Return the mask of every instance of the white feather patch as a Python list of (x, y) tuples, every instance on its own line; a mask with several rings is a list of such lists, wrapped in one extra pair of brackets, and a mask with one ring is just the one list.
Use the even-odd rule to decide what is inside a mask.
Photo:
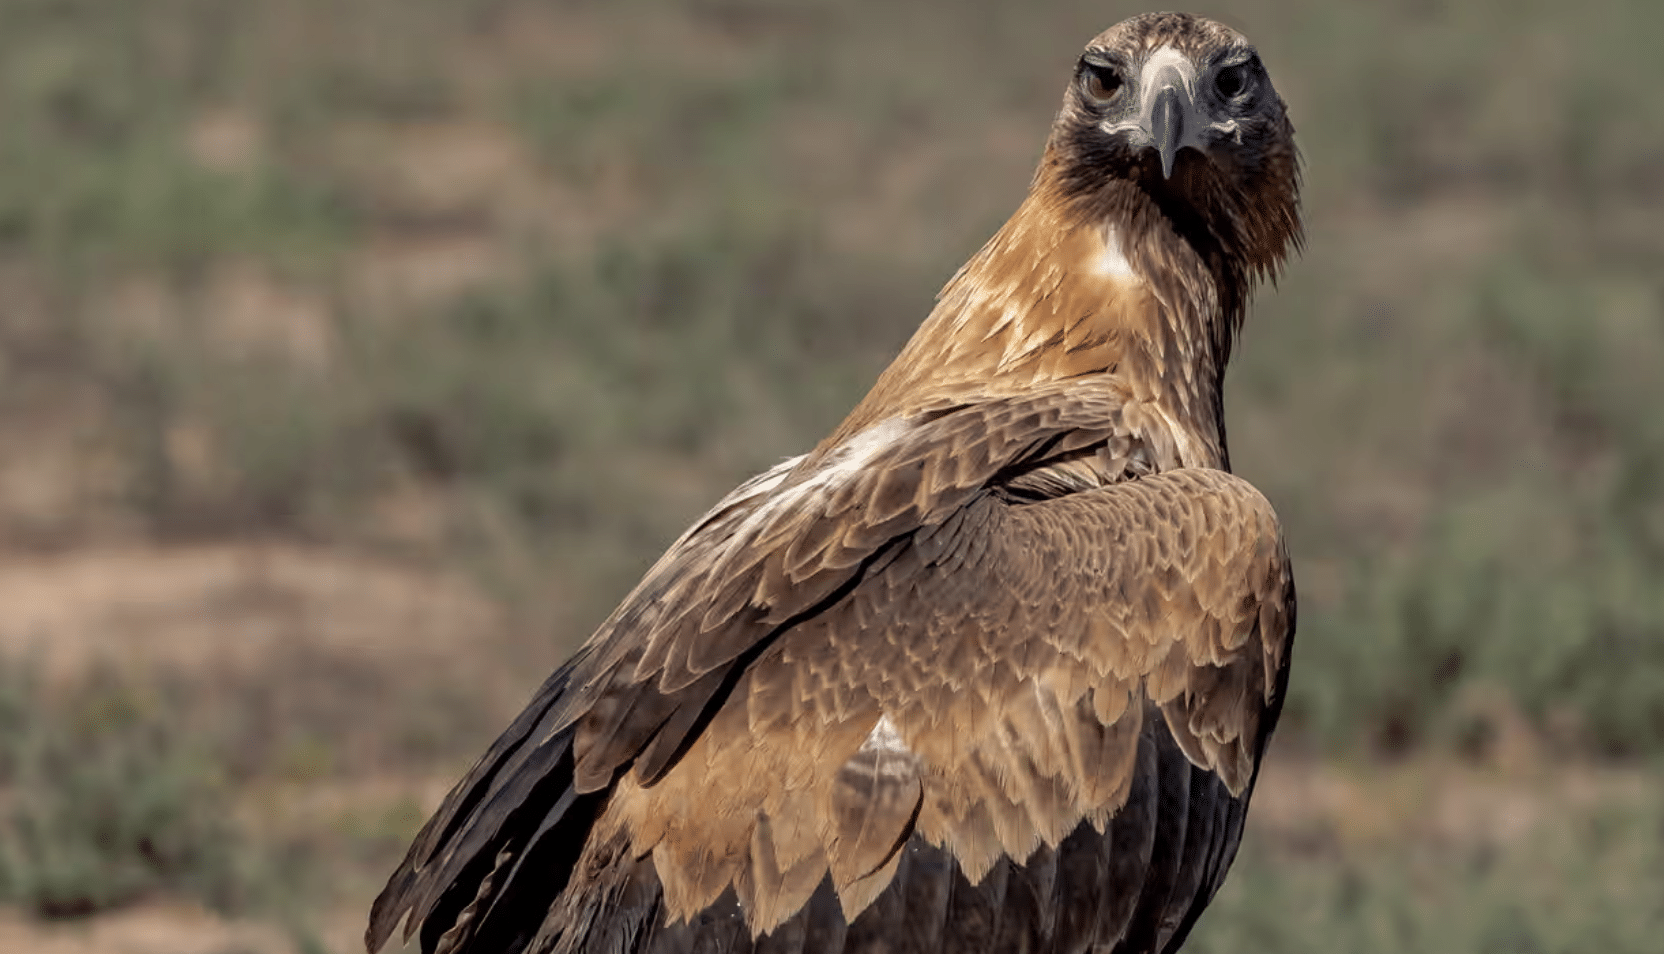
[(900, 441), (909, 428), (907, 422), (901, 418), (889, 418), (861, 431), (832, 451), (825, 463), (805, 480), (791, 487), (779, 489), (787, 474), (802, 458), (794, 458), (752, 482), (756, 489), (749, 496), (768, 495), (745, 520), (728, 549), (743, 546), (755, 532), (768, 523), (778, 512), (795, 508), (807, 499), (848, 478), (863, 469), (882, 452)]
[(834, 450), (825, 464), (796, 490), (805, 491), (839, 481), (862, 469), (881, 452), (895, 444), (908, 427), (901, 418), (889, 418), (861, 431)]
[(1139, 277), (1123, 250), (1119, 234), (1114, 227), (1106, 225), (1103, 231), (1104, 248), (1102, 254), (1094, 261), (1095, 272), (1106, 277), (1137, 280)]
[(886, 714), (882, 716), (861, 747), (861, 751), (871, 751), (880, 750), (900, 754), (911, 754), (895, 725)]

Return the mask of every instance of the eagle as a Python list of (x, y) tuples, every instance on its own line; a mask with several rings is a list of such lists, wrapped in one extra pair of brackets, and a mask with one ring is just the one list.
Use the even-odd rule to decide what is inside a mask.
[(1236, 30), (1194, 15), (1150, 13), (1096, 36), (1079, 56), (1027, 197), (1006, 224), (949, 280), (923, 324), (850, 415), (813, 449), (741, 484), (682, 535), (447, 796), (374, 903), (365, 940), (374, 953), (403, 925), (428, 954), (779, 952), (783, 954), (1175, 951), (1216, 891), (1235, 855), (1258, 769), (1286, 694), (1296, 597), (1280, 522), (1264, 495), (1229, 471), (1222, 379), (1252, 291), (1300, 247), (1299, 161), (1287, 112), (1255, 50)]

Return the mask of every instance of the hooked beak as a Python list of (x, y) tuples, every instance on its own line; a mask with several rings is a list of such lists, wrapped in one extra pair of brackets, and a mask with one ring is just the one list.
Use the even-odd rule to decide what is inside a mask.
[(1144, 93), (1139, 124), (1160, 158), (1164, 180), (1170, 178), (1178, 151), (1183, 147), (1201, 145), (1197, 133), (1204, 117), (1195, 115), (1195, 104), (1190, 89), (1194, 79), (1193, 71), (1187, 76), (1180, 63), (1170, 60), (1162, 62), (1152, 62), (1144, 78)]
[(1155, 95), (1151, 108), (1142, 118), (1142, 125), (1149, 135), (1161, 161), (1163, 179), (1170, 179), (1176, 155), (1182, 143), (1185, 130), (1185, 118), (1190, 106), (1189, 99), (1182, 86), (1174, 84), (1160, 89)]

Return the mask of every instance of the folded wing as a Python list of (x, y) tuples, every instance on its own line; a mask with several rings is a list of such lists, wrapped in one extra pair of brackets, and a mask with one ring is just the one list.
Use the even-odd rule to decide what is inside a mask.
[[(1134, 478), (1168, 438), (1112, 391), (1074, 387), (1008, 399), (956, 400), (877, 426), (823, 455), (787, 464), (739, 489), (679, 541), (577, 658), (562, 670), (442, 806), (378, 901), (367, 940), (377, 948), (408, 912), (427, 950), (517, 949), (529, 943), (585, 950), (575, 935), (607, 932), (607, 912), (634, 911), (623, 950), (646, 950), (640, 933), (695, 923), (723, 904), (737, 905), (746, 938), (802, 932), (812, 908), (854, 930), (920, 884), (903, 846), (923, 846), (977, 892), (1048, 869), (1034, 916), (1054, 920), (1064, 893), (1094, 911), (1124, 911), (1116, 927), (1096, 913), (1078, 936), (1109, 945), (1144, 921), (1152, 938), (1180, 932), (1194, 897), (1211, 895), (1240, 831), (1240, 810), (1192, 805), (1191, 771), (1236, 805), (1245, 798), (1278, 705), (1292, 630), (1293, 590), (1276, 518), (1262, 495), (1222, 470), (1181, 469)], [(1203, 811), (1209, 836), (1186, 847), (1162, 831), (1161, 814)], [(1084, 865), (1079, 879), (1056, 870)]]

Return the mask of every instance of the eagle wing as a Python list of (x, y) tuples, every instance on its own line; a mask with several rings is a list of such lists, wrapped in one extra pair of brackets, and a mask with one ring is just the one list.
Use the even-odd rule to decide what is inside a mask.
[[(1111, 944), (1139, 919), (1133, 905), (1159, 868), (1163, 896), (1141, 905), (1151, 936), (1171, 937), (1214, 889), (1240, 833), (1241, 811), (1196, 804), (1190, 776), (1205, 776), (1223, 803), (1244, 801), (1279, 702), (1293, 626), (1293, 585), (1275, 514), (1253, 487), (1221, 470), (1147, 471), (1171, 452), (1172, 436), (1113, 385), (1072, 382), (1011, 397), (954, 396), (874, 426), (826, 452), (788, 463), (738, 489), (680, 539), (580, 653), (545, 684), (526, 711), (446, 799), (376, 903), (367, 940), (378, 948), (408, 912), (427, 950), (493, 949), (590, 929), (605, 905), (637, 904), (650, 912), (637, 921), (683, 922), (732, 897), (753, 936), (778, 928), (829, 889), (848, 923), (893, 886), (909, 840), (945, 851), (969, 886), (990, 883), (996, 866), (1048, 852), (1054, 867), (1068, 862), (1061, 847), (1086, 828), (1123, 843), (1094, 890), (1101, 906), (1126, 915), (1087, 932)], [(1211, 837), (1183, 848), (1162, 825), (1202, 811)]]

